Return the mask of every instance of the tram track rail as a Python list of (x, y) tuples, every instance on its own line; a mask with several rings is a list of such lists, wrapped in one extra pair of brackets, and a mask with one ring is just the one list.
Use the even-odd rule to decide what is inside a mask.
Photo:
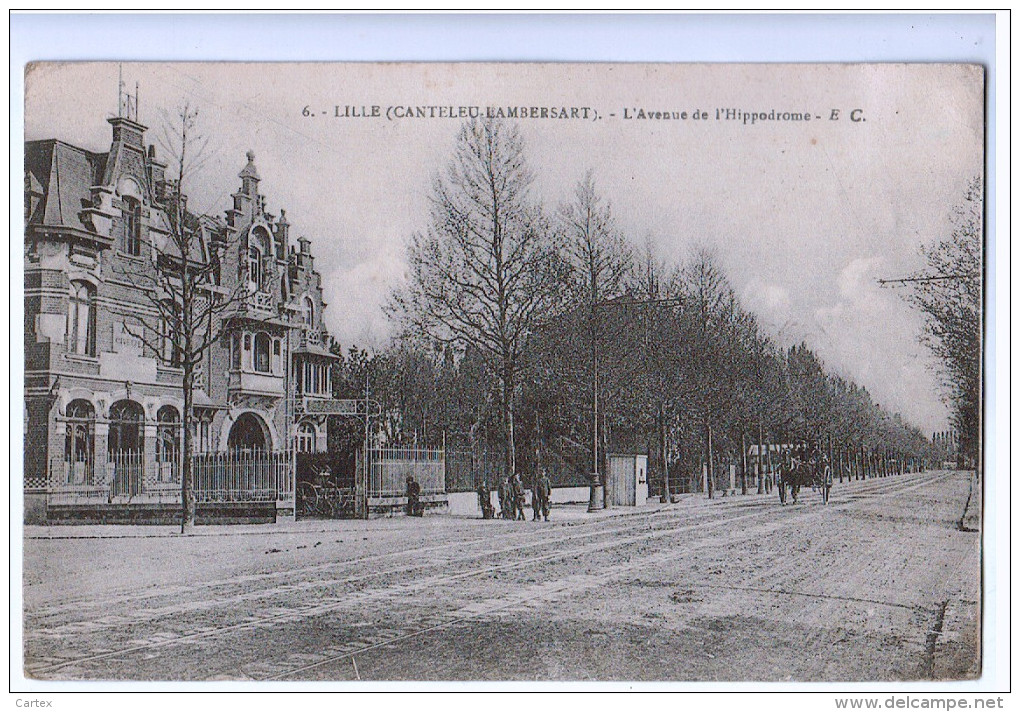
[[(651, 542), (699, 531), (703, 541), (718, 529), (741, 525), (767, 524), (766, 528), (781, 529), (785, 520), (792, 517), (802, 521), (824, 517), (826, 512), (850, 506), (859, 500), (845, 494), (833, 497), (828, 506), (812, 507), (804, 503), (779, 509), (779, 518), (772, 509), (743, 510), (739, 507), (700, 507), (687, 510), (670, 508), (618, 518), (602, 519), (559, 528), (559, 532), (544, 531), (536, 541), (534, 530), (473, 539), (468, 545), (489, 544), (485, 549), (465, 553), (443, 561), (417, 562), (385, 570), (362, 572), (340, 579), (313, 582), (314, 586), (336, 587), (370, 579), (406, 575), (420, 570), (454, 566), (485, 558), (511, 557), (498, 563), (431, 575), (407, 583), (388, 586), (352, 598), (359, 604), (367, 599), (390, 600), (443, 587), (471, 578), (514, 569), (519, 566), (521, 553), (528, 549), (527, 561), (562, 561), (622, 547)], [(45, 676), (73, 666), (86, 666), (108, 660), (166, 649), (173, 645), (228, 636), (249, 630), (342, 611), (351, 602), (340, 600), (325, 604), (321, 602), (167, 639), (68, 659), (26, 666), (31, 675)], [(518, 600), (512, 599), (503, 606), (434, 623), (384, 642), (377, 642), (333, 657), (338, 660), (416, 637), (519, 604)], [(299, 574), (319, 573), (341, 567), (364, 566), (371, 562), (466, 546), (464, 542), (452, 542), (432, 547), (404, 550), (298, 569)], [(862, 483), (862, 493), (883, 492), (891, 496), (936, 483), (951, 475), (943, 475), (873, 480)], [(623, 571), (636, 570), (653, 562), (660, 556), (676, 556), (675, 551), (667, 550), (626, 566)], [(259, 679), (281, 679), (313, 668), (297, 666), (292, 670)], [(756, 528), (753, 534), (736, 539), (742, 543), (763, 536)], [(572, 545), (594, 537), (616, 537), (611, 539)], [(534, 551), (552, 546), (560, 547), (550, 552), (535, 555)], [(272, 594), (288, 593), (285, 589), (272, 589)], [(695, 515), (679, 522), (681, 514)], [(207, 581), (206, 590), (216, 587)]]

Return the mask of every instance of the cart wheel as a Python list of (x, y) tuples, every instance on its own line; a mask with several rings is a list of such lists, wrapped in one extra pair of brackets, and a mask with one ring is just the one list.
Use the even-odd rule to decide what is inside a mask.
[(340, 491), (335, 487), (327, 487), (323, 489), (322, 506), (322, 511), (324, 516), (331, 519), (336, 517), (341, 496)]
[(317, 497), (317, 492), (314, 486), (308, 482), (302, 482), (298, 484), (296, 495), (297, 513), (302, 518), (307, 518), (313, 516), (318, 508)]

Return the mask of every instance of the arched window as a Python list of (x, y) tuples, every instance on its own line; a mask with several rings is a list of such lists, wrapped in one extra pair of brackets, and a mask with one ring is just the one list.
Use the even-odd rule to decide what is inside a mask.
[(124, 249), (127, 254), (138, 257), (141, 253), (141, 204), (137, 199), (128, 196), (123, 198), (123, 209), (122, 213), (124, 228)]
[(248, 267), (249, 289), (253, 292), (258, 291), (261, 287), (263, 276), (262, 253), (255, 244), (249, 246), (248, 251)]
[(295, 438), (295, 447), (297, 452), (315, 452), (316, 434), (314, 426), (310, 423), (304, 422), (299, 424)]
[(271, 373), (271, 340), (269, 336), (262, 331), (255, 335), (254, 344), (254, 371), (262, 373)]
[(110, 493), (112, 497), (126, 496), (131, 497), (141, 492), (144, 472), (144, 412), (141, 405), (133, 401), (121, 400), (110, 406), (110, 421), (108, 439), (108, 470), (107, 475), (110, 479)]
[(303, 312), (302, 317), (304, 326), (310, 329), (314, 327), (315, 323), (315, 310), (314, 303), (308, 295), (303, 298)]
[(72, 281), (70, 285), (67, 325), (67, 342), (68, 350), (72, 353), (92, 356), (96, 356), (96, 293), (93, 286), (83, 281)]
[(169, 405), (164, 405), (157, 412), (156, 456), (157, 470), (157, 480), (164, 482), (174, 482), (178, 481), (180, 449), (180, 417), (177, 409)]
[(270, 254), (271, 246), (269, 235), (263, 227), (256, 227), (250, 232), (248, 242), (248, 271), (249, 289), (253, 292), (261, 291), (267, 277), (264, 257)]
[(108, 441), (110, 454), (137, 454), (142, 452), (144, 448), (143, 432), (144, 420), (144, 411), (138, 403), (128, 400), (122, 400), (113, 404), (110, 408), (110, 423)]
[(94, 445), (96, 416), (94, 408), (89, 401), (78, 398), (67, 405), (66, 412), (65, 456), (67, 483), (76, 484), (92, 484), (94, 477)]

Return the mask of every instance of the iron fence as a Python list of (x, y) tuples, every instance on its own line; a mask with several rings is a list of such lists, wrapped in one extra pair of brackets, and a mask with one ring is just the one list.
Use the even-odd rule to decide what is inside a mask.
[(254, 450), (236, 450), (228, 452), (195, 455), (193, 462), (194, 490), (196, 502), (289, 501), (293, 499), (293, 470), (291, 453)]
[[(179, 500), (181, 491), (181, 466), (179, 460), (148, 461), (143, 452), (109, 453), (106, 459), (73, 462), (60, 457), (52, 459), (46, 493), (50, 504), (146, 502), (170, 502)], [(292, 459), (290, 452), (232, 451), (220, 453), (203, 453), (192, 456), (194, 491), (197, 502), (293, 501)]]
[(369, 459), (368, 496), (375, 497), (403, 496), (406, 492), (407, 477), (412, 475), (420, 486), (422, 495), (446, 494), (445, 450), (440, 449), (392, 448), (374, 448), (369, 450)]
[(502, 480), (505, 470), (502, 454), (484, 451), (473, 453), (469, 450), (448, 450), (446, 454), (446, 482), (447, 492), (474, 492), (480, 484), (484, 483), (491, 489), (495, 489)]

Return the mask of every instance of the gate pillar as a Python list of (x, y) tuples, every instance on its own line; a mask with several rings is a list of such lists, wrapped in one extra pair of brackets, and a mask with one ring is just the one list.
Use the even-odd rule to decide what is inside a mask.
[(355, 472), (355, 517), (361, 519), (368, 519), (368, 495), (367, 491), (368, 477), (368, 465), (364, 450), (357, 453)]

